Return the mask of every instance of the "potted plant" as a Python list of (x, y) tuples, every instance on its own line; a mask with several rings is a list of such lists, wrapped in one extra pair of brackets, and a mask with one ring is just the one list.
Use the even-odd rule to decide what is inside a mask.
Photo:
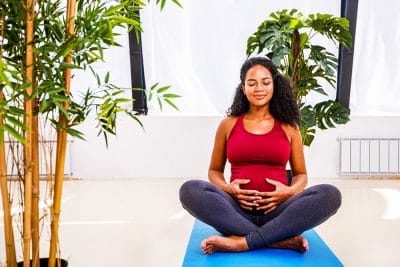
[[(96, 111), (99, 130), (107, 142), (107, 134), (115, 134), (118, 114), (126, 114), (142, 125), (140, 121), (126, 104), (133, 100), (124, 96), (126, 90), (110, 83), (109, 72), (102, 78), (91, 65), (103, 60), (103, 51), (108, 48), (119, 45), (115, 39), (118, 27), (126, 27), (137, 32), (142, 30), (137, 12), (146, 5), (139, 0), (123, 0), (109, 1), (93, 0), (89, 1), (79, 0), (57, 1), (45, 0), (7, 0), (0, 3), (0, 183), (4, 215), (6, 262), (8, 267), (18, 266), (15, 246), (13, 219), (11, 212), (11, 205), (21, 205), (23, 212), (22, 224), (23, 256), (23, 266), (39, 266), (40, 222), (43, 215), (39, 209), (39, 140), (44, 135), (39, 124), (41, 118), (47, 126), (53, 128), (57, 135), (55, 154), (56, 162), (54, 175), (50, 175), (51, 193), (52, 200), (50, 204), (51, 237), (48, 266), (61, 266), (58, 229), (60, 216), (66, 149), (68, 135), (78, 138), (83, 138), (84, 134), (74, 128), (85, 121), (90, 111)], [(22, 158), (14, 157), (13, 162), (23, 167), (17, 171), (21, 184), (21, 203), (12, 203), (7, 180), (9, 162), (6, 156), (6, 142), (20, 144), (23, 148)], [(84, 96), (75, 95), (71, 87), (72, 71), (91, 71), (98, 82), (97, 87), (88, 89)], [(176, 108), (171, 99), (178, 96), (167, 92), (169, 88), (156, 85), (149, 90), (158, 100), (162, 100)], [(162, 10), (167, 0), (156, 0)], [(172, 0), (176, 4), (180, 6), (178, 0)]]
[(342, 44), (348, 49), (351, 45), (351, 35), (349, 31), (349, 21), (344, 18), (336, 17), (330, 14), (311, 14), (306, 16), (294, 9), (289, 11), (285, 10), (271, 13), (268, 19), (261, 23), (255, 33), (248, 38), (247, 45), (247, 55), (262, 54), (268, 57), (276, 64), (291, 83), (299, 106), (301, 119), (300, 128), (304, 144), (309, 146), (313, 141), (317, 128), (322, 129), (334, 128), (336, 124), (344, 124), (349, 121), (348, 111), (339, 103), (330, 99), (312, 105), (306, 103), (306, 97), (311, 92), (316, 92), (323, 95), (328, 95), (320, 82), (324, 80), (334, 87), (336, 82), (337, 62), (337, 56), (314, 41), (316, 36), (326, 38), (337, 44)]

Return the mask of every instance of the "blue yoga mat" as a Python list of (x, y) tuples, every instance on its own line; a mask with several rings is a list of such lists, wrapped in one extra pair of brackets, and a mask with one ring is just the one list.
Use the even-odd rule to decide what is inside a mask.
[(304, 254), (289, 250), (265, 248), (251, 251), (237, 253), (221, 252), (217, 252), (210, 255), (203, 254), (200, 248), (200, 244), (203, 239), (211, 235), (221, 235), (215, 229), (208, 225), (196, 220), (189, 241), (182, 267), (201, 267), (205, 266), (210, 267), (259, 267), (257, 266), (280, 267), (338, 267), (343, 265), (340, 261), (314, 230), (306, 231), (303, 235), (309, 241), (309, 250)]

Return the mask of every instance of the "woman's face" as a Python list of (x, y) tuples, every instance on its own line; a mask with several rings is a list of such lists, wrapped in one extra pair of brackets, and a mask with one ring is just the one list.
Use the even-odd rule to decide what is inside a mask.
[(247, 98), (250, 104), (257, 107), (261, 107), (267, 105), (271, 99), (273, 94), (274, 89), (273, 80), (272, 76), (269, 70), (263, 66), (259, 65), (255, 65), (249, 69), (246, 75), (244, 85), (243, 91)]

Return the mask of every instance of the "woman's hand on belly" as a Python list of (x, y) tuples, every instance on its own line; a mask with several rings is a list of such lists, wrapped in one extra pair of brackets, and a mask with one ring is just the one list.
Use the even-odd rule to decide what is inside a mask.
[(241, 189), (241, 187), (240, 186), (248, 183), (251, 181), (248, 179), (234, 179), (236, 180), (232, 181), (230, 185), (232, 189), (231, 192), (232, 197), (236, 199), (239, 204), (243, 209), (250, 210), (259, 206), (260, 205), (256, 202), (261, 200), (263, 196), (259, 196), (260, 192), (256, 190), (249, 190)]
[(257, 210), (263, 210), (265, 215), (266, 214), (272, 211), (281, 203), (290, 197), (294, 195), (293, 191), (289, 186), (285, 185), (280, 182), (266, 178), (266, 182), (271, 184), (275, 186), (275, 190), (270, 192), (260, 192), (257, 194), (263, 198), (260, 199), (255, 201), (258, 205)]

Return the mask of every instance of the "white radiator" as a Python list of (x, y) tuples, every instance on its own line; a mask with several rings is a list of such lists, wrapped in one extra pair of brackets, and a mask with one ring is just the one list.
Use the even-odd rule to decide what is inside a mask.
[[(54, 175), (55, 171), (55, 164), (56, 144), (56, 140), (48, 140), (44, 141), (39, 141), (39, 148), (40, 166), (39, 171), (41, 177), (45, 177), (49, 175), (49, 174)], [(23, 158), (23, 149), (22, 144), (15, 142), (9, 141), (5, 141), (5, 147), (7, 163), (7, 175), (11, 177), (18, 177), (18, 171), (22, 176), (23, 172), (22, 160)], [(71, 154), (71, 146), (72, 142), (68, 140), (67, 145), (65, 164), (64, 173), (65, 177), (72, 177)], [(15, 165), (18, 161), (19, 166)]]
[(340, 175), (400, 175), (400, 138), (339, 138), (340, 146)]

